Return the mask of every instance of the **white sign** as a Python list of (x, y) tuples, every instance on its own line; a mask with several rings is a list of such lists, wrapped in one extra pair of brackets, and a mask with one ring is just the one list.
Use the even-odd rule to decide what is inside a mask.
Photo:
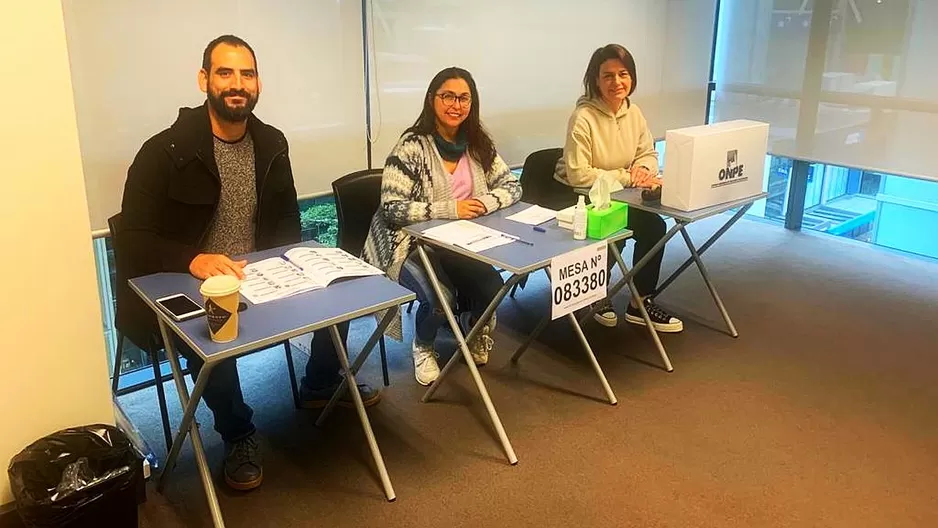
[(607, 259), (607, 242), (603, 241), (556, 257), (551, 260), (551, 291), (552, 319), (556, 319), (606, 297), (608, 280)]

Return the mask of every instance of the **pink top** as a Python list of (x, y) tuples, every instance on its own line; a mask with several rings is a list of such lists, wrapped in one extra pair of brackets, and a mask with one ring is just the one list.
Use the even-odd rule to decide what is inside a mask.
[(473, 189), (472, 173), (467, 153), (460, 158), (452, 175), (453, 187), (453, 198), (456, 200), (466, 200), (472, 197)]

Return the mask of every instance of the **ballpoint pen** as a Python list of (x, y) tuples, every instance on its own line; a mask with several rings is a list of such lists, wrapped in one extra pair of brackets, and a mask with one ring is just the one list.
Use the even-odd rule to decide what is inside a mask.
[(534, 246), (534, 243), (513, 235), (503, 233), (501, 236), (508, 238), (516, 242), (517, 242), (530, 246)]
[(487, 239), (492, 237), (489, 235), (482, 235), (482, 236), (474, 238), (464, 243), (467, 246)]

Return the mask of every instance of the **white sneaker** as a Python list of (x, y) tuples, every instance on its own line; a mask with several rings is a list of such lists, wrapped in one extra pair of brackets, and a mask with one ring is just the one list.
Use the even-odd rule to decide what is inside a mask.
[(433, 383), (440, 375), (440, 369), (437, 362), (438, 355), (435, 352), (432, 345), (421, 345), (414, 341), (412, 351), (414, 361), (415, 375), (416, 381), (423, 386), (427, 386)]
[[(490, 335), (497, 323), (496, 317), (493, 313), (492, 317), (489, 321), (472, 340), (467, 343), (473, 362), (478, 366), (483, 366), (487, 364), (489, 360), (489, 354), (494, 345), (494, 341)], [(460, 316), (460, 322), (464, 332), (471, 330), (471, 326), (469, 323), (471, 316), (470, 312), (463, 312)]]

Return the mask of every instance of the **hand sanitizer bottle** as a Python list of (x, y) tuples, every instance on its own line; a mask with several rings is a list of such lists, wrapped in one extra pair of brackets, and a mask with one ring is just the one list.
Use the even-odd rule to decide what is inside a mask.
[(573, 227), (574, 239), (579, 240), (583, 240), (586, 238), (587, 230), (587, 213), (585, 201), (583, 195), (580, 195), (576, 206), (574, 210), (573, 221)]

